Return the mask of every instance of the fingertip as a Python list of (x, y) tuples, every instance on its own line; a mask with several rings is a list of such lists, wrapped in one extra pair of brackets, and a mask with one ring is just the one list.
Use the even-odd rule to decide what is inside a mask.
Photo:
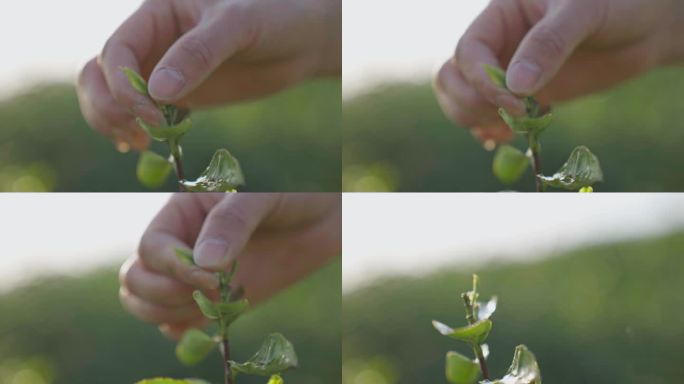
[(195, 261), (198, 266), (204, 269), (218, 272), (225, 271), (230, 263), (229, 254), (230, 245), (225, 240), (219, 239), (204, 239), (195, 247)]
[(201, 268), (195, 267), (190, 270), (187, 275), (188, 281), (198, 288), (202, 289), (213, 290), (218, 289), (220, 284), (218, 278), (215, 273), (209, 272)]
[(528, 96), (532, 95), (539, 86), (539, 83), (542, 78), (542, 70), (540, 66), (532, 61), (525, 60), (512, 63), (512, 64), (507, 72), (507, 85), (510, 91), (517, 95)]
[(169, 102), (174, 102), (179, 98), (186, 85), (186, 79), (180, 70), (169, 67), (160, 67), (162, 68), (155, 69), (150, 78), (149, 83), (149, 90), (151, 97), (158, 101)]

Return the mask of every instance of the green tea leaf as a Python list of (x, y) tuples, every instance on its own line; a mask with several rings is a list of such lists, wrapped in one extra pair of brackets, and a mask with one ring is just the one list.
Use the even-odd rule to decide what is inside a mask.
[(179, 361), (184, 364), (189, 366), (198, 364), (200, 362), (216, 347), (217, 342), (209, 336), (200, 330), (196, 329), (190, 329), (184, 333), (182, 338), (176, 347), (176, 355)]
[(282, 335), (277, 332), (268, 336), (258, 351), (246, 362), (242, 363), (230, 362), (232, 368), (235, 372), (266, 376), (277, 374), (289, 369), (298, 367), (298, 360), (294, 348), (290, 342)]
[(167, 159), (151, 151), (143, 151), (140, 155), (136, 170), (138, 180), (145, 186), (152, 189), (160, 187), (164, 182), (173, 169), (173, 167)]
[(149, 96), (147, 84), (145, 80), (142, 76), (132, 69), (128, 67), (122, 67), (121, 70), (126, 76), (128, 80), (130, 85), (139, 93), (145, 96)]
[(193, 292), (193, 297), (203, 315), (208, 318), (214, 320), (219, 319), (219, 312), (217, 308), (217, 304), (212, 301), (207, 297), (201, 292), (201, 291), (197, 290)]
[(480, 375), (480, 368), (477, 362), (453, 351), (449, 351), (446, 356), (446, 377), (448, 382), (454, 384), (471, 384), (476, 383)]
[(522, 134), (539, 134), (545, 130), (552, 123), (553, 117), (552, 112), (538, 117), (532, 117), (528, 116), (522, 117), (516, 117), (511, 115), (502, 108), (500, 108), (499, 113), (504, 121), (514, 132)]
[(506, 81), (506, 76), (505, 72), (501, 69), (487, 64), (484, 64), (483, 66), (486, 73), (492, 82), (499, 87), (503, 88), (507, 88)]
[(580, 146), (575, 148), (566, 163), (561, 167), (557, 173), (550, 177), (544, 176), (538, 176), (543, 183), (554, 188), (562, 188), (568, 190), (578, 190), (584, 187), (592, 186), (595, 183), (603, 181), (603, 175), (598, 158), (585, 146)]
[(472, 344), (481, 344), (486, 340), (492, 328), (492, 321), (488, 319), (475, 322), (474, 324), (459, 328), (452, 328), (440, 322), (433, 320), (433, 327), (443, 335)]
[(176, 247), (175, 246), (174, 251), (176, 255), (180, 260), (189, 265), (195, 265), (193, 254), (192, 250), (181, 248)]
[(284, 384), (284, 381), (280, 375), (272, 375), (269, 380), (267, 384)]
[(540, 370), (534, 354), (528, 350), (526, 346), (521, 345), (516, 348), (512, 364), (507, 373), (502, 379), (493, 381), (484, 381), (480, 384), (541, 384), (542, 382)]
[(180, 182), (188, 191), (195, 192), (225, 192), (234, 191), (239, 186), (245, 183), (243, 174), (239, 163), (237, 159), (231, 155), (229, 151), (225, 149), (218, 149), (215, 153), (209, 165), (196, 181), (191, 181), (184, 180)]
[(183, 379), (159, 378), (155, 378), (151, 379), (146, 379), (138, 382), (135, 384), (211, 384), (205, 380), (199, 379)]
[(503, 145), (498, 149), (493, 162), (493, 172), (500, 181), (505, 184), (512, 184), (519, 180), (530, 165), (530, 160), (525, 154), (516, 148), (508, 145)]
[(225, 328), (229, 327), (232, 323), (240, 317), (249, 307), (249, 303), (247, 299), (243, 299), (235, 301), (215, 304), (215, 307), (219, 315), (223, 322)]
[(158, 141), (165, 142), (174, 139), (178, 139), (184, 135), (192, 126), (192, 122), (190, 118), (185, 119), (176, 125), (170, 125), (166, 124), (156, 127), (147, 123), (139, 117), (136, 120), (139, 126), (152, 138)]

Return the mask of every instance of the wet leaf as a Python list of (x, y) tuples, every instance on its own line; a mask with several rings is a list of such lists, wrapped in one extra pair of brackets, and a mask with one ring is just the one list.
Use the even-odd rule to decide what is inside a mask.
[(506, 76), (505, 72), (501, 69), (487, 64), (484, 64), (483, 66), (486, 73), (492, 82), (499, 87), (507, 89), (506, 80)]
[(560, 169), (557, 173), (550, 177), (544, 176), (538, 176), (543, 183), (548, 186), (570, 190), (578, 190), (584, 187), (592, 186), (595, 183), (603, 181), (603, 175), (598, 158), (585, 146), (580, 146), (575, 148), (566, 163)]
[(277, 374), (289, 369), (298, 367), (298, 360), (294, 348), (290, 342), (282, 335), (277, 332), (268, 336), (257, 353), (246, 362), (242, 363), (230, 362), (232, 369), (236, 372), (250, 374), (267, 376)]
[(522, 117), (516, 117), (511, 115), (503, 109), (499, 109), (499, 113), (504, 121), (514, 132), (524, 134), (539, 134), (542, 132), (552, 123), (553, 117), (553, 113), (548, 113), (538, 117), (532, 117), (528, 116)]
[(433, 320), (433, 327), (443, 335), (472, 344), (482, 344), (487, 338), (492, 328), (492, 321), (488, 319), (475, 322), (474, 324), (458, 328), (452, 328), (440, 322)]
[(477, 362), (453, 351), (449, 351), (446, 356), (446, 377), (448, 382), (454, 384), (471, 384), (476, 383), (480, 375), (480, 368)]
[(174, 251), (176, 255), (180, 260), (189, 265), (195, 265), (192, 250), (181, 248), (175, 247)]
[(503, 184), (512, 184), (519, 180), (530, 165), (530, 160), (523, 152), (509, 145), (503, 145), (498, 149), (493, 162), (493, 173)]
[(172, 164), (165, 158), (151, 151), (143, 151), (140, 155), (136, 170), (138, 180), (146, 187), (152, 189), (160, 187), (164, 182), (173, 169)]
[(480, 384), (541, 384), (542, 382), (540, 370), (534, 354), (528, 350), (526, 346), (521, 345), (516, 348), (512, 364), (507, 373), (502, 379), (493, 381), (484, 381)]
[(179, 361), (184, 364), (189, 366), (198, 364), (200, 362), (217, 346), (217, 342), (209, 336), (200, 330), (196, 329), (190, 329), (184, 333), (182, 338), (176, 347), (176, 355)]
[(243, 174), (239, 163), (237, 159), (231, 155), (229, 151), (225, 149), (218, 149), (215, 153), (209, 165), (196, 181), (191, 181), (184, 180), (180, 182), (188, 191), (195, 192), (228, 192), (235, 191), (237, 187), (245, 183)]
[(208, 318), (214, 320), (219, 319), (219, 312), (217, 308), (217, 304), (212, 301), (207, 297), (201, 292), (201, 291), (197, 290), (193, 292), (193, 297), (203, 315)]
[(164, 124), (157, 127), (147, 123), (139, 117), (136, 120), (139, 126), (153, 139), (164, 142), (182, 137), (192, 126), (192, 122), (190, 118), (187, 118), (175, 125)]
[(122, 67), (121, 70), (127, 78), (130, 85), (139, 93), (145, 96), (149, 96), (147, 84), (145, 80), (142, 76), (132, 69), (128, 67)]

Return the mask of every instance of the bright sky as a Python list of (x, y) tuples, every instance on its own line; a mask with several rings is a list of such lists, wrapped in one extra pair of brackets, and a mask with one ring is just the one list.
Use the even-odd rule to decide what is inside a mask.
[(4, 8), (0, 14), (0, 36), (2, 36), (2, 58), (0, 62), (0, 99), (22, 88), (40, 81), (56, 79), (73, 79), (84, 64), (98, 53), (109, 36), (140, 4), (141, 0), (96, 1), (88, 0), (59, 0), (55, 1), (37, 0), (3, 1)]
[(2, 241), (2, 254), (0, 258), (0, 291), (7, 289), (18, 283), (37, 275), (52, 273), (77, 273), (100, 266), (119, 263), (135, 251), (140, 237), (150, 220), (168, 199), (168, 195), (148, 193), (134, 194), (56, 194), (25, 194), (0, 194), (0, 237)]
[(422, 80), (428, 78), (453, 52), (460, 37), (471, 22), (484, 8), (489, 0), (424, 0), (418, 1), (398, 0), (343, 0), (343, 92), (346, 99), (381, 82), (391, 80)]
[(495, 257), (509, 261), (524, 260), (541, 257), (545, 254), (586, 244), (606, 242), (619, 239), (644, 237), (684, 228), (684, 194), (519, 194), (358, 194), (346, 193), (343, 199), (343, 288), (346, 293), (382, 275), (403, 274), (417, 275), (427, 273), (446, 265), (462, 262), (478, 265), (490, 261)]

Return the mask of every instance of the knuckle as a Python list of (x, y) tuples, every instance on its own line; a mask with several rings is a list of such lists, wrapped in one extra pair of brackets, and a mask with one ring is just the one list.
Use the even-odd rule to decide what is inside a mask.
[(210, 70), (213, 57), (211, 50), (202, 40), (197, 38), (189, 36), (179, 41), (179, 48), (192, 62), (199, 70)]
[(553, 28), (546, 26), (540, 26), (538, 31), (530, 36), (530, 41), (533, 45), (538, 47), (539, 51), (544, 54), (545, 57), (557, 57), (566, 55), (567, 45), (564, 37)]
[(249, 228), (251, 221), (250, 215), (246, 210), (235, 205), (229, 205), (212, 211), (210, 215), (211, 221), (219, 230), (228, 228), (240, 230), (242, 229)]

